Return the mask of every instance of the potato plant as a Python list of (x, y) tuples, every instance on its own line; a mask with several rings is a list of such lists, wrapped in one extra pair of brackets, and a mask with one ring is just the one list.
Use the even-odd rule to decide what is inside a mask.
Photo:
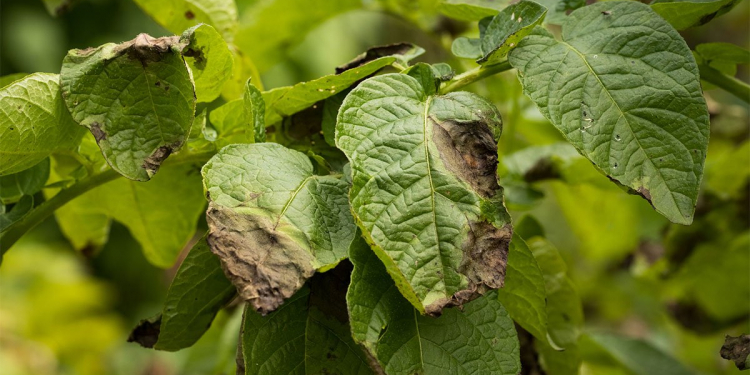
[[(175, 264), (182, 248), (195, 236), (173, 279), (162, 311), (134, 328), (129, 340), (157, 350), (178, 351), (198, 342), (222, 308), (244, 306), (236, 357), (237, 374), (577, 374), (584, 312), (563, 260), (532, 218), (511, 218), (505, 195), (516, 191), (517, 181), (498, 180), (499, 159), (518, 161), (517, 173), (528, 181), (560, 177), (556, 164), (567, 158), (585, 158), (614, 185), (641, 198), (672, 223), (688, 226), (694, 221), (709, 143), (709, 114), (702, 85), (716, 87), (749, 102), (749, 86), (733, 77), (737, 64), (748, 64), (750, 53), (729, 43), (708, 43), (691, 50), (678, 31), (711, 21), (732, 9), (738, 0), (683, 1), (679, 0), (584, 2), (446, 0), (438, 2), (443, 16), (471, 23), (479, 37), (457, 37), (450, 41), (454, 57), (468, 60), (473, 67), (458, 73), (450, 64), (417, 62), (425, 50), (408, 42), (373, 47), (321, 78), (265, 90), (255, 69), (268, 64), (247, 57), (275, 53), (268, 40), (287, 37), (282, 25), (262, 25), (240, 29), (233, 0), (135, 1), (143, 10), (176, 36), (156, 37), (141, 33), (130, 41), (68, 51), (58, 74), (38, 73), (4, 78), (0, 90), (0, 229), (3, 254), (36, 225), (53, 215), (75, 248), (94, 251), (106, 243), (110, 220), (122, 222), (139, 242), (148, 261), (164, 269)], [(492, 101), (468, 89), (472, 83), (514, 70), (525, 94), (568, 143), (531, 154), (498, 155), (505, 117)], [(584, 337), (618, 358), (636, 353), (643, 361), (624, 362), (636, 374), (689, 374), (683, 364), (642, 342), (591, 332)], [(734, 346), (725, 350), (740, 367), (748, 362)], [(203, 215), (207, 231), (196, 234)]]

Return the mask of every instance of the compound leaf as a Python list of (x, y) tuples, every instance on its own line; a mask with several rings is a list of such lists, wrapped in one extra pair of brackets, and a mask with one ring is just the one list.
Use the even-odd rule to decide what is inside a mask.
[(195, 91), (198, 102), (211, 102), (221, 94), (224, 83), (231, 78), (233, 70), (233, 57), (226, 43), (214, 28), (206, 24), (200, 24), (185, 31), (181, 37), (181, 43), (185, 44), (182, 53), (191, 71), (195, 86)]
[(340, 107), (336, 129), (336, 144), (347, 156), (351, 165), (353, 185), (350, 195), (351, 207), (358, 224), (406, 298), (422, 313), (438, 315), (444, 306), (463, 304), (488, 290), (502, 287), (511, 233), (510, 219), (503, 205), (502, 191), (496, 181), (497, 151), (494, 135), (499, 133), (501, 126), (500, 116), (495, 107), (477, 95), (465, 92), (457, 92), (444, 95), (428, 95), (419, 82), (434, 82), (434, 78), (419, 80), (405, 74), (387, 74), (366, 80), (351, 91)]
[(651, 8), (674, 27), (676, 30), (683, 30), (688, 28), (702, 25), (712, 20), (716, 17), (725, 14), (737, 5), (741, 0), (656, 0), (651, 3)]
[(542, 112), (584, 156), (588, 158), (606, 175), (647, 199), (657, 211), (675, 223), (688, 224), (692, 221), (708, 143), (708, 113), (701, 89), (697, 66), (690, 51), (678, 33), (647, 6), (636, 2), (603, 2), (572, 11), (563, 24), (562, 41), (558, 41), (548, 32), (539, 27), (510, 53), (510, 63), (517, 69), (526, 94), (535, 102)]
[(224, 148), (203, 167), (204, 186), (209, 198), (207, 217), (209, 228), (208, 242), (213, 252), (219, 256), (226, 274), (236, 286), (241, 297), (248, 301), (253, 308), (263, 314), (273, 311), (302, 287), (303, 283), (317, 271), (324, 271), (331, 268), (344, 258), (355, 231), (346, 196), (349, 186), (340, 176), (331, 175), (323, 176), (313, 175), (313, 165), (306, 155), (274, 143), (230, 145)]
[(60, 93), (59, 78), (58, 74), (36, 73), (15, 81), (0, 89), (0, 161), (0, 176), (16, 173), (32, 167), (39, 163), (53, 153), (72, 150), (80, 141), (85, 131), (74, 122), (66, 108)]
[(227, 41), (231, 41), (237, 30), (238, 21), (237, 8), (234, 0), (134, 0), (142, 9), (158, 23), (172, 33), (177, 34), (200, 23), (205, 23), (214, 27)]
[(110, 166), (124, 176), (133, 180), (147, 181), (155, 174), (162, 162), (173, 152), (179, 150), (188, 137), (194, 116), (196, 102), (193, 84), (186, 64), (181, 55), (181, 47), (177, 37), (152, 38), (144, 33), (132, 40), (119, 45), (109, 43), (94, 49), (80, 50), (71, 50), (62, 62), (61, 81), (65, 102), (73, 117), (78, 123), (90, 129)]
[(401, 295), (393, 280), (389, 277), (383, 264), (363, 240), (359, 239), (351, 246), (350, 255), (354, 268), (347, 298), (353, 337), (356, 342), (361, 343), (378, 362), (386, 373), (391, 375), (422, 374), (476, 374), (485, 373), (514, 375), (520, 372), (519, 345), (513, 322), (493, 291), (459, 308), (444, 309), (440, 318), (423, 316)]
[(232, 283), (224, 276), (219, 260), (210, 250), (204, 237), (193, 246), (179, 268), (169, 288), (162, 313), (156, 321), (143, 321), (134, 330), (129, 340), (137, 342), (146, 347), (152, 347), (159, 350), (174, 351), (192, 346), (208, 329), (220, 309), (236, 295), (236, 291)]
[(504, 287), (498, 291), (499, 300), (513, 319), (515, 321), (539, 340), (547, 341), (547, 298), (544, 277), (532, 253), (524, 241), (520, 236), (515, 235), (511, 243), (509, 252), (505, 283)]

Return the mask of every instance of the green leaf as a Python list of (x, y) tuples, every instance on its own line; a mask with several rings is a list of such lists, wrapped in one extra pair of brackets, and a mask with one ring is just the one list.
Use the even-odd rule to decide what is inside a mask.
[(254, 139), (253, 134), (248, 134), (249, 131), (254, 131), (246, 122), (245, 103), (243, 98), (239, 98), (228, 102), (216, 108), (209, 113), (209, 120), (218, 133), (216, 144), (220, 147), (235, 143), (246, 143), (250, 139)]
[(337, 68), (337, 74), (328, 75), (311, 81), (299, 83), (293, 86), (279, 87), (263, 93), (263, 98), (266, 104), (266, 124), (270, 125), (307, 108), (320, 101), (335, 95), (345, 90), (357, 82), (375, 73), (385, 67), (395, 63), (405, 64), (409, 60), (424, 53), (423, 48), (407, 43), (400, 43), (395, 45), (372, 48), (345, 65)]
[(173, 265), (179, 253), (192, 237), (195, 232), (198, 220), (204, 211), (205, 203), (201, 189), (200, 176), (195, 166), (183, 164), (166, 167), (153, 179), (145, 184), (125, 179), (117, 179), (96, 188), (78, 197), (56, 211), (55, 216), (64, 235), (69, 238), (76, 248), (83, 249), (100, 246), (106, 241), (110, 219), (114, 219), (125, 225), (136, 240), (140, 243), (145, 256), (154, 265), (165, 268)]
[(611, 355), (613, 358), (635, 375), (650, 375), (654, 374), (673, 375), (695, 375), (695, 372), (687, 368), (677, 360), (655, 348), (645, 341), (634, 339), (612, 334), (600, 333), (589, 333), (587, 336), (604, 351)]
[(339, 111), (335, 143), (347, 156), (351, 165), (353, 185), (350, 194), (351, 207), (358, 224), (404, 295), (422, 313), (438, 315), (444, 306), (459, 305), (489, 290), (502, 287), (511, 233), (510, 219), (503, 205), (502, 191), (496, 180), (497, 150), (494, 136), (501, 130), (501, 118), (495, 107), (477, 95), (465, 92), (456, 92), (445, 95), (427, 95), (419, 80), (404, 74), (386, 74), (369, 79), (357, 86), (346, 98)]
[(324, 138), (327, 144), (335, 148), (335, 130), (338, 112), (345, 98), (351, 90), (348, 89), (328, 98), (323, 101), (323, 112), (321, 122), (321, 131), (323, 132)]
[(246, 84), (246, 88), (243, 99), (245, 118), (246, 123), (249, 123), (248, 128), (252, 128), (252, 132), (245, 132), (247, 133), (253, 134), (253, 142), (265, 142), (266, 138), (265, 119), (265, 103), (262, 94), (259, 89), (248, 80)]
[(494, 16), (510, 3), (510, 1), (484, 0), (442, 0), (438, 8), (441, 13), (448, 17), (465, 21), (477, 21), (487, 17)]
[(11, 74), (0, 77), (0, 89), (1, 89), (10, 84), (18, 80), (20, 80), (29, 75), (28, 73), (13, 73), (15, 74)]
[(503, 61), (511, 49), (517, 46), (520, 40), (531, 33), (535, 26), (541, 24), (547, 12), (545, 7), (532, 1), (524, 0), (507, 7), (489, 21), (483, 20), (480, 24), (480, 38), (476, 39), (462, 37), (455, 40), (451, 48), (454, 55), (464, 58), (476, 59), (479, 64), (493, 65)]
[(688, 224), (692, 222), (708, 141), (708, 114), (694, 58), (678, 33), (647, 6), (636, 2), (603, 2), (579, 9), (571, 13), (563, 24), (562, 41), (558, 41), (548, 32), (539, 27), (510, 53), (510, 63), (517, 69), (526, 94), (535, 102), (541, 111), (583, 155), (590, 159), (603, 173), (647, 199), (657, 211), (675, 223)]
[(498, 291), (499, 300), (507, 310), (509, 314), (515, 321), (539, 340), (546, 342), (547, 338), (547, 321), (545, 280), (539, 267), (532, 253), (522, 238), (516, 235), (511, 242), (510, 247), (504, 287)]
[(49, 159), (46, 159), (26, 170), (16, 173), (10, 175), (0, 176), (0, 203), (5, 205), (17, 202), (25, 195), (33, 195), (41, 190), (44, 186), (48, 179), (50, 174), (50, 164)]
[(651, 8), (663, 18), (671, 24), (676, 30), (683, 30), (688, 28), (702, 25), (712, 20), (716, 17), (725, 14), (737, 5), (742, 0), (656, 0), (651, 3)]
[(54, 153), (75, 149), (85, 132), (72, 119), (60, 95), (59, 76), (55, 74), (35, 73), (14, 82), (0, 89), (0, 107), (5, 109), (0, 115), (0, 176), (16, 173), (32, 167)]
[(725, 74), (732, 76), (736, 74), (738, 64), (750, 65), (750, 51), (730, 43), (705, 43), (696, 46), (695, 51), (697, 54), (696, 59), (699, 65), (705, 64)]
[[(32, 195), (24, 195), (8, 212), (6, 206), (0, 204), (0, 233), (4, 232), (9, 227), (14, 223), (20, 220), (28, 214), (34, 208), (34, 200)], [(0, 235), (0, 241), (2, 238)]]
[(95, 49), (71, 50), (64, 59), (61, 74), (61, 83), (66, 104), (75, 120), (90, 130), (96, 139), (106, 160), (112, 168), (129, 179), (147, 181), (155, 174), (164, 159), (181, 147), (188, 137), (194, 116), (196, 102), (193, 84), (187, 66), (180, 53), (181, 47), (176, 36), (155, 39), (145, 34), (141, 34), (133, 40), (120, 45), (106, 44)]
[(461, 307), (445, 309), (439, 318), (423, 316), (401, 295), (393, 280), (389, 277), (383, 264), (363, 240), (359, 239), (351, 247), (349, 255), (354, 267), (347, 297), (353, 337), (356, 342), (361, 343), (380, 364), (385, 373), (393, 375), (410, 374), (503, 374), (514, 375), (520, 372), (519, 344), (513, 322), (493, 291)]
[(58, 17), (68, 12), (79, 0), (43, 0), (45, 7), (50, 15), (54, 17)]
[(236, 44), (242, 52), (248, 55), (253, 60), (260, 71), (264, 72), (283, 59), (288, 48), (298, 43), (313, 29), (333, 16), (361, 7), (361, 0), (271, 0), (255, 2), (248, 8), (243, 18), (243, 24), (236, 36)]
[(198, 102), (211, 102), (220, 95), (224, 84), (231, 77), (233, 70), (233, 57), (226, 43), (214, 28), (206, 24), (200, 24), (187, 30), (182, 34), (180, 42), (185, 44), (182, 53), (189, 68), (190, 68), (195, 85), (195, 91)]
[(334, 271), (314, 277), (311, 287), (304, 287), (282, 305), (279, 309), (264, 317), (259, 315), (248, 305), (245, 311), (240, 361), (244, 364), (245, 374), (251, 375), (278, 374), (311, 374), (362, 375), (372, 374), (367, 357), (351, 338), (344, 301), (344, 291), (339, 289), (345, 287), (347, 280), (329, 279)]
[(273, 311), (296, 292), (316, 271), (324, 271), (331, 268), (344, 258), (355, 231), (346, 196), (349, 186), (339, 175), (313, 176), (313, 166), (306, 155), (274, 143), (259, 143), (226, 146), (203, 167), (204, 186), (210, 200), (207, 215), (209, 228), (208, 243), (221, 260), (226, 273), (236, 286), (241, 297), (262, 314)]
[(200, 23), (205, 23), (214, 27), (230, 43), (237, 30), (237, 8), (234, 0), (134, 0), (143, 10), (147, 14), (163, 27), (175, 34), (179, 34), (183, 31)]
[(162, 313), (156, 322), (148, 321), (143, 321), (133, 331), (128, 341), (137, 342), (146, 347), (152, 347), (159, 350), (174, 351), (189, 347), (196, 343), (209, 328), (219, 310), (236, 295), (236, 291), (232, 283), (225, 277), (218, 259), (210, 250), (204, 237), (194, 245), (180, 266), (169, 288)]

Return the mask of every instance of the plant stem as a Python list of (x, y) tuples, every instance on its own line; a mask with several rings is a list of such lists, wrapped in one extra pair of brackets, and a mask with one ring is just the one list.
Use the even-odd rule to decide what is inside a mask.
[(500, 63), (488, 66), (481, 66), (465, 72), (456, 76), (452, 79), (443, 83), (440, 88), (440, 93), (443, 94), (455, 91), (477, 81), (495, 74), (512, 69), (510, 64), (507, 60)]
[[(112, 169), (107, 169), (106, 171), (92, 175), (67, 188), (63, 189), (51, 198), (35, 208), (24, 217), (7, 228), (0, 239), (0, 255), (4, 254), (7, 250), (15, 244), (23, 235), (50, 216), (58, 209), (77, 197), (101, 185), (121, 177), (119, 173)], [(175, 157), (174, 159), (165, 161), (164, 165), (174, 165), (195, 162), (204, 162), (212, 156), (214, 152), (205, 152), (207, 153), (186, 154), (182, 157)]]
[(699, 65), (700, 77), (703, 80), (719, 87), (747, 103), (750, 103), (750, 85), (730, 76), (726, 75), (707, 65), (703, 65)]

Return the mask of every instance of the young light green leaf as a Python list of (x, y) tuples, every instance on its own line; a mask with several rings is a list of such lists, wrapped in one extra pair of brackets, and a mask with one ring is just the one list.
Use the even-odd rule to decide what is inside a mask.
[(262, 94), (259, 89), (248, 80), (246, 84), (246, 88), (243, 99), (244, 106), (245, 120), (248, 125), (248, 129), (252, 129), (252, 132), (248, 131), (245, 134), (252, 134), (253, 138), (252, 141), (258, 143), (265, 142), (266, 138), (265, 119), (265, 103)]
[(56, 211), (55, 216), (64, 235), (69, 238), (76, 248), (89, 250), (101, 246), (107, 238), (110, 219), (116, 220), (126, 226), (136, 240), (140, 243), (145, 256), (154, 265), (165, 268), (173, 265), (180, 251), (194, 235), (199, 217), (204, 212), (205, 204), (200, 186), (200, 177), (195, 166), (183, 164), (166, 167), (153, 179), (147, 183), (141, 183), (125, 179), (117, 179), (96, 188), (78, 197)]
[(229, 101), (242, 97), (244, 93), (247, 80), (251, 80), (256, 87), (262, 91), (263, 87), (261, 80), (260, 74), (252, 59), (241, 51), (235, 45), (229, 45), (233, 58), (233, 71), (230, 79), (224, 85), (222, 92), (222, 97)]
[(241, 297), (248, 301), (253, 308), (263, 314), (273, 311), (296, 292), (315, 272), (328, 270), (344, 258), (355, 231), (346, 196), (349, 186), (339, 175), (313, 176), (313, 166), (306, 155), (274, 143), (230, 145), (224, 148), (203, 167), (204, 186), (209, 198), (207, 217), (209, 228), (208, 242), (213, 252), (219, 256), (226, 274), (236, 286)]
[(673, 375), (695, 375), (696, 373), (690, 370), (677, 360), (667, 354), (662, 352), (646, 342), (641, 340), (610, 334), (593, 332), (586, 335), (589, 339), (599, 346), (600, 350), (606, 352), (631, 372), (636, 375), (650, 375), (654, 374)]
[(681, 30), (705, 24), (717, 17), (726, 13), (736, 6), (742, 0), (654, 0), (651, 4), (651, 8), (674, 27), (675, 29)]
[(155, 39), (145, 34), (141, 34), (133, 40), (119, 45), (106, 44), (95, 49), (71, 50), (64, 59), (61, 74), (61, 83), (66, 104), (75, 121), (91, 130), (106, 160), (112, 168), (129, 179), (147, 181), (156, 173), (163, 160), (179, 149), (187, 139), (194, 117), (196, 101), (193, 85), (187, 66), (180, 53), (181, 47), (176, 36)]
[[(628, 187), (648, 200), (657, 211), (675, 223), (688, 224), (692, 222), (708, 141), (708, 114), (694, 58), (678, 33), (647, 6), (636, 2), (603, 2), (579, 9), (571, 13), (563, 24), (562, 41), (558, 41), (548, 32), (539, 27), (510, 53), (510, 63), (517, 69), (526, 94), (535, 102), (542, 112), (582, 154), (613, 180)], [(646, 43), (645, 34), (651, 35)]]
[(177, 34), (200, 23), (205, 23), (214, 27), (227, 41), (231, 42), (237, 30), (238, 21), (237, 8), (234, 0), (134, 0), (143, 10), (147, 14), (162, 26), (171, 32)]
[(420, 55), (424, 52), (423, 48), (407, 43), (399, 43), (394, 45), (372, 48), (348, 63), (337, 68), (337, 74), (328, 75), (311, 81), (301, 83), (291, 86), (276, 88), (262, 93), (266, 104), (266, 124), (270, 125), (307, 108), (320, 101), (342, 92), (357, 82), (396, 62), (403, 64), (412, 58)]
[(344, 301), (344, 291), (339, 289), (345, 287), (347, 280), (336, 279), (326, 281), (335, 271), (316, 276), (311, 282), (311, 287), (304, 287), (288, 300), (277, 310), (265, 317), (261, 316), (248, 305), (245, 311), (239, 362), (243, 363), (246, 375), (283, 374), (305, 374), (368, 375), (373, 373), (368, 364), (368, 357), (351, 338)]
[(494, 137), (501, 128), (500, 115), (494, 106), (477, 95), (465, 92), (457, 92), (444, 95), (427, 95), (419, 80), (404, 74), (388, 74), (368, 79), (356, 87), (346, 98), (340, 109), (336, 129), (336, 144), (347, 156), (351, 164), (353, 186), (350, 195), (352, 210), (359, 225), (403, 294), (422, 313), (439, 315), (443, 307), (462, 304), (489, 290), (502, 287), (511, 233), (510, 219), (503, 205), (502, 190), (496, 182), (497, 150)]
[(510, 3), (510, 1), (484, 0), (442, 0), (438, 8), (445, 16), (456, 19), (466, 21), (477, 21), (487, 17), (494, 16)]
[(48, 179), (50, 174), (50, 163), (49, 159), (45, 159), (28, 169), (10, 175), (0, 176), (0, 203), (5, 205), (17, 202), (25, 195), (33, 195), (41, 190), (44, 186)]
[(459, 37), (454, 40), (451, 47), (451, 52), (456, 56), (462, 58), (472, 59), (474, 60), (482, 58), (483, 56), (481, 49), (481, 38), (475, 38)]
[(15, 81), (0, 89), (0, 106), (3, 110), (0, 114), (0, 176), (16, 173), (32, 167), (55, 152), (72, 150), (77, 146), (85, 132), (71, 117), (60, 94), (59, 76), (55, 74), (36, 73)]
[(333, 16), (358, 8), (362, 5), (360, 0), (271, 0), (269, 1), (255, 2), (247, 10), (243, 18), (243, 25), (238, 32), (236, 38), (236, 44), (240, 50), (251, 58), (261, 72), (266, 71), (283, 58), (288, 48), (293, 46), (304, 38), (308, 32)]
[(515, 235), (510, 246), (506, 273), (505, 286), (498, 291), (499, 300), (507, 310), (509, 314), (515, 321), (539, 340), (546, 342), (547, 338), (547, 298), (544, 277), (532, 253), (524, 241), (520, 236)]
[(218, 133), (216, 144), (220, 147), (235, 143), (245, 143), (254, 138), (254, 131), (246, 122), (245, 105), (244, 98), (239, 98), (228, 102), (216, 108), (209, 113), (209, 118), (211, 123)]
[(194, 245), (180, 266), (169, 288), (163, 309), (157, 321), (143, 321), (133, 331), (128, 341), (137, 342), (145, 347), (168, 351), (175, 351), (192, 346), (209, 328), (218, 311), (236, 295), (236, 291), (232, 283), (225, 277), (218, 259), (210, 250), (204, 237)]
[(533, 1), (523, 0), (506, 8), (492, 19), (488, 25), (481, 40), (481, 46), (482, 57), (477, 60), (478, 63), (490, 65), (498, 63), (504, 60), (511, 49), (513, 49), (525, 36), (529, 35), (535, 26), (541, 24), (545, 17), (547, 9), (543, 6)]
[(385, 373), (393, 375), (422, 374), (426, 375), (461, 374), (481, 374), (485, 373), (514, 375), (520, 372), (519, 345), (513, 322), (493, 291), (459, 308), (444, 309), (440, 318), (423, 316), (402, 296), (380, 260), (362, 239), (357, 239), (350, 248), (350, 258), (354, 266), (347, 297), (347, 301), (354, 340), (363, 345), (381, 366)]
[(198, 102), (211, 102), (220, 95), (224, 84), (231, 77), (233, 70), (233, 57), (225, 41), (214, 28), (206, 24), (200, 24), (187, 30), (182, 34), (180, 42), (185, 45), (182, 51), (185, 60), (191, 71), (195, 86), (195, 91)]

